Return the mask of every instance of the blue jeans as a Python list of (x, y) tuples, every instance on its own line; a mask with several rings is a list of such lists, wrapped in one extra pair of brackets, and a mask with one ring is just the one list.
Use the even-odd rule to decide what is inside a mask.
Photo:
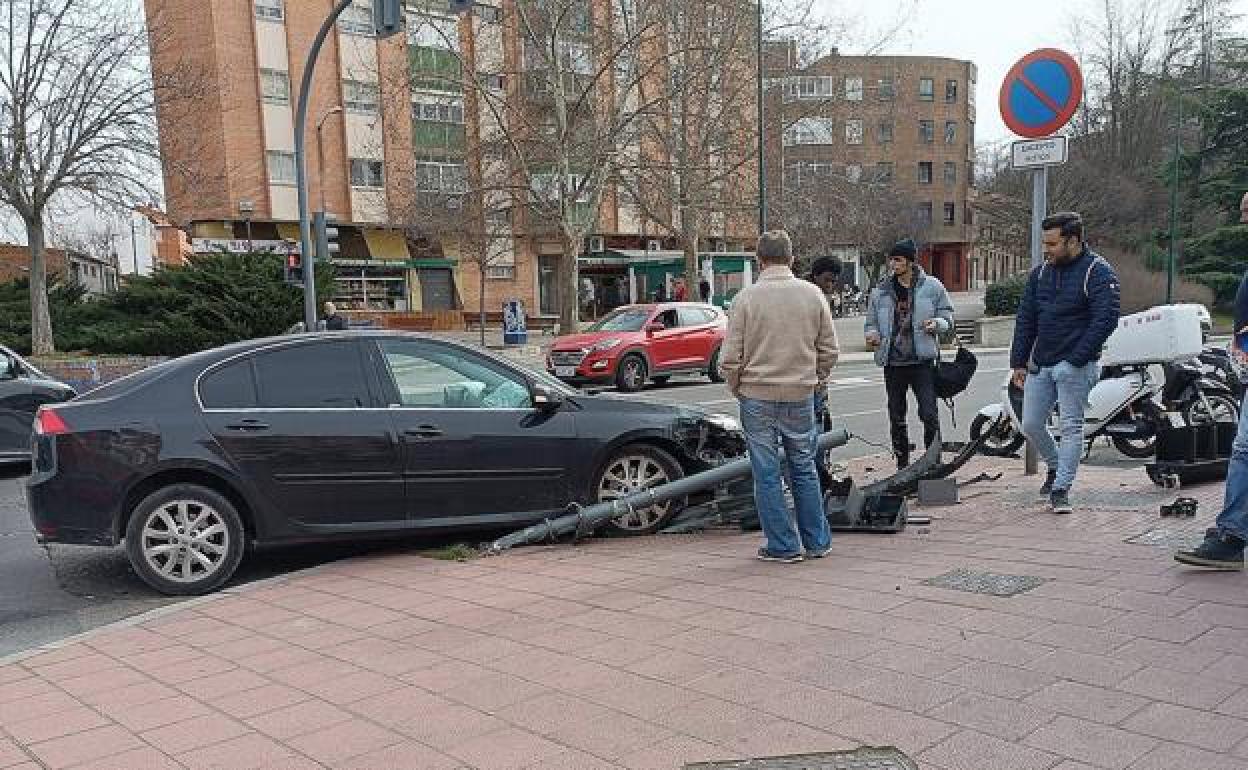
[(1221, 533), (1231, 535), (1242, 540), (1248, 541), (1248, 409), (1248, 395), (1242, 405), (1237, 431), (1228, 465), (1228, 473), (1225, 485), (1223, 510), (1219, 514), (1216, 520), (1216, 526)]
[[(1080, 368), (1063, 361), (1051, 367), (1042, 367), (1037, 373), (1029, 373), (1024, 384), (1023, 434), (1050, 469), (1056, 472), (1053, 489), (1068, 491), (1073, 484), (1084, 449), (1084, 412), (1089, 393), (1099, 377), (1099, 365), (1094, 361)], [(1059, 408), (1060, 447), (1048, 431), (1047, 423), (1055, 405)]]
[[(778, 402), (740, 398), (742, 425), (746, 436), (753, 473), (755, 501), (768, 552), (777, 555), (794, 555), (804, 548), (809, 552), (822, 551), (829, 547), (831, 538), (822, 498), (815, 460), (818, 435), (813, 397), (800, 402)], [(796, 510), (796, 525), (784, 498), (782, 479), (786, 476), (789, 480)], [(779, 450), (782, 445), (785, 453), (782, 461)]]

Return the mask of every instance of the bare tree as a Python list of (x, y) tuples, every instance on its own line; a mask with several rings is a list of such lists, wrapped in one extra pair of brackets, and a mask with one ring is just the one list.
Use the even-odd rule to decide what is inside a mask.
[(24, 225), (31, 254), (32, 349), (36, 355), (53, 352), (54, 344), (47, 298), (46, 231), (55, 205), (76, 206), (92, 201), (124, 207), (135, 200), (152, 199), (158, 153), (155, 126), (156, 93), (165, 83), (153, 80), (148, 70), (149, 38), (141, 10), (131, 2), (111, 0), (9, 0), (0, 19), (0, 43), (5, 49), (5, 61), (0, 63), (0, 203), (14, 212)]

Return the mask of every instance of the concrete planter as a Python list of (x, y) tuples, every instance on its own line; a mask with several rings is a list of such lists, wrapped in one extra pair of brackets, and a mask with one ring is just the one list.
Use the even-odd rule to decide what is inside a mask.
[(975, 344), (982, 347), (995, 348), (1008, 348), (1012, 344), (1015, 326), (1015, 318), (1011, 316), (981, 318), (976, 321)]

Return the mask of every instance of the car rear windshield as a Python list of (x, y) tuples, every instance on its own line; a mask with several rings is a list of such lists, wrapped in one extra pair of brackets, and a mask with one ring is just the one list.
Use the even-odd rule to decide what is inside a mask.
[(650, 315), (650, 310), (645, 308), (621, 308), (611, 312), (590, 327), (589, 331), (624, 332), (634, 332), (641, 331)]

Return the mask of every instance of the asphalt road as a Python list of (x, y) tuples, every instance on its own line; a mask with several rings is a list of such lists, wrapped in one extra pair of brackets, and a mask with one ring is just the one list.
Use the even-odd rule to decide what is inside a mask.
[[(35, 542), (23, 495), (24, 468), (0, 470), (0, 657), (178, 601), (155, 593), (132, 572), (122, 549), (52, 545), (40, 546)], [(856, 438), (833, 454), (836, 461), (878, 453), (888, 444), (888, 429), (881, 373), (872, 363), (865, 362), (839, 365), (829, 392), (833, 413)], [(391, 549), (435, 548), (457, 540), (454, 536), (390, 542), (271, 549), (247, 556), (232, 584), (247, 582), (363, 553)], [(940, 406), (946, 440), (965, 440), (975, 412), (983, 405), (997, 400), (1008, 362), (1003, 354), (981, 354), (979, 371), (967, 391), (956, 400), (956, 427), (944, 405)], [(711, 410), (737, 415), (736, 402), (724, 387), (691, 376), (623, 397), (652, 399), (672, 403), (700, 405)], [(1097, 449), (1092, 461), (1123, 462), (1112, 450)], [(911, 440), (921, 444), (921, 427), (912, 412)], [(489, 533), (481, 533), (474, 538), (483, 541)]]

